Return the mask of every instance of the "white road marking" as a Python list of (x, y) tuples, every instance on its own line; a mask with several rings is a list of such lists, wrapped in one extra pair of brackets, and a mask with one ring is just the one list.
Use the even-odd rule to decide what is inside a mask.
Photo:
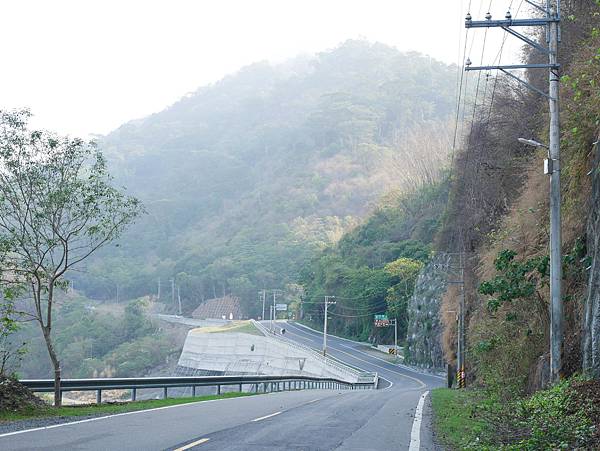
[(409, 447), (409, 451), (419, 451), (420, 447), (420, 433), (422, 418), (423, 407), (425, 399), (429, 392), (427, 391), (422, 394), (417, 405), (413, 422)]
[(282, 411), (279, 411), (274, 413), (261, 417), (251, 420), (254, 422), (260, 421), (265, 419), (273, 417), (282, 413)]
[[(412, 377), (397, 371), (396, 368), (392, 369), (388, 367), (383, 367), (377, 364), (364, 361), (366, 362), (379, 367), (379, 368), (383, 368), (399, 376), (404, 377), (419, 383), (421, 388), (426, 388), (426, 384), (418, 378)], [(383, 362), (391, 365), (395, 365), (385, 360), (354, 348), (345, 345), (339, 344), (342, 346), (353, 351), (363, 354), (371, 358), (383, 361)], [(345, 351), (337, 350), (340, 352), (344, 352)]]
[(209, 441), (209, 438), (203, 438), (182, 447), (176, 449), (173, 451), (184, 451), (189, 449), (206, 442)]
[[(401, 364), (393, 364), (396, 366), (412, 372), (416, 374), (425, 376), (434, 377), (443, 380), (447, 379), (445, 377), (429, 373), (424, 373), (417, 370), (407, 365)], [(359, 342), (342, 337), (336, 336), (328, 333), (328, 337), (330, 338), (342, 340), (361, 345), (368, 345), (368, 343)], [(322, 332), (318, 331), (300, 323), (293, 323), (291, 325), (297, 327), (295, 328), (301, 327), (313, 332), (313, 334), (321, 335), (322, 337)], [(374, 356), (370, 356), (372, 357), (386, 362), (391, 364), (385, 360)]]
[[(388, 368), (383, 367), (375, 363), (370, 362), (355, 356), (342, 350), (338, 349), (332, 347), (331, 349), (337, 352), (347, 355), (353, 359), (366, 363), (370, 364), (368, 365), (376, 366), (391, 373), (412, 379), (413, 379), (421, 384), (420, 388), (425, 388), (425, 384), (418, 380), (409, 376), (404, 375), (393, 370)], [(389, 384), (384, 390), (390, 389), (394, 384), (393, 382), (379, 375), (379, 378), (384, 380), (388, 382)], [(359, 370), (367, 372), (364, 368), (355, 367), (359, 369)], [(291, 333), (292, 335), (296, 335), (301, 338), (301, 336), (292, 332)], [(348, 349), (353, 349), (352, 347)]]
[[(416, 378), (402, 373), (397, 371), (396, 368), (385, 367), (378, 364), (360, 358), (355, 355), (349, 353), (332, 347), (332, 350), (349, 356), (352, 358), (368, 364), (377, 367), (394, 374), (395, 375), (409, 379), (419, 384), (419, 390), (428, 387), (424, 382)], [(359, 350), (350, 347), (345, 345), (339, 344), (339, 345), (351, 350), (365, 355), (371, 358), (383, 361), (385, 363), (394, 367), (394, 365), (390, 363), (385, 360), (371, 355)], [(389, 382), (390, 386), (386, 387), (387, 390), (393, 386), (393, 382), (382, 377), (380, 378), (384, 379)], [(365, 369), (359, 368), (363, 371), (367, 371)], [(292, 331), (291, 334), (295, 334)]]
[[(434, 374), (422, 373), (406, 365), (392, 363), (386, 360), (355, 348), (344, 345), (339, 342), (339, 345), (365, 355), (371, 358), (379, 360), (395, 367), (403, 369), (417, 375), (422, 376), (434, 377), (440, 379), (445, 380), (445, 378)], [(313, 332), (313, 335), (318, 334), (322, 335), (322, 333), (302, 324), (298, 323), (292, 324), (288, 323), (288, 327), (291, 326), (295, 328), (299, 331), (309, 335), (308, 332), (303, 331), (298, 327), (300, 326)], [(333, 335), (328, 335), (328, 337), (362, 345), (367, 345), (367, 343), (362, 343)], [(393, 373), (415, 380), (418, 380), (395, 371)], [(419, 380), (422, 385), (424, 383)]]
[(252, 398), (254, 396), (250, 396), (244, 397), (225, 398), (185, 403), (149, 409), (145, 409), (109, 415), (91, 418), (87, 419), (41, 427), (27, 429), (1, 434), (0, 433), (0, 438), (15, 435), (32, 432), (57, 428), (90, 422), (103, 420), (116, 417), (138, 414), (175, 408), (194, 406), (203, 403), (233, 400), (248, 399)]

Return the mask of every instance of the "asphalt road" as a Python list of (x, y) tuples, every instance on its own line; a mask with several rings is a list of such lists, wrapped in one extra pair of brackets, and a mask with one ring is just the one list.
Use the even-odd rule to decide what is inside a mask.
[[(359, 344), (330, 336), (328, 342), (330, 353), (337, 358), (366, 371), (376, 371), (389, 382), (388, 387), (380, 390), (341, 391), (331, 390), (310, 390), (278, 393), (197, 403), (99, 418), (41, 429), (0, 436), (0, 450), (168, 450), (182, 449), (208, 450), (404, 450), (409, 448), (415, 410), (422, 393), (443, 383), (441, 379), (398, 367), (364, 352)], [(319, 348), (322, 334), (291, 324), (286, 324), (286, 337)], [(420, 432), (420, 450), (434, 450), (428, 418), (430, 411), (426, 402)]]

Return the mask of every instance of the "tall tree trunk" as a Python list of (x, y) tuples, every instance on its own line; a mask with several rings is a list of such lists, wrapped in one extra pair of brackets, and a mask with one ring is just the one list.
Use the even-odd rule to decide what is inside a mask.
[(43, 327), (43, 334), (47, 348), (54, 370), (54, 406), (60, 407), (62, 403), (61, 388), (61, 372), (60, 363), (57, 355), (54, 349), (51, 338), (51, 330), (47, 327)]

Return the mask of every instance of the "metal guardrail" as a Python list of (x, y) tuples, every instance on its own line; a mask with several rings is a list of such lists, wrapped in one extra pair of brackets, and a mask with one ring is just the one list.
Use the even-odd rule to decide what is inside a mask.
[[(163, 388), (163, 398), (168, 398), (168, 388), (181, 387), (192, 387), (192, 396), (196, 396), (196, 387), (215, 386), (217, 394), (221, 394), (221, 386), (238, 385), (240, 393), (244, 385), (251, 385), (251, 391), (262, 393), (308, 389), (346, 389), (350, 390), (365, 389), (377, 389), (377, 382), (349, 382), (334, 378), (325, 378), (305, 376), (275, 376), (253, 375), (242, 375), (238, 376), (186, 376), (164, 377), (122, 378), (68, 379), (62, 379), (61, 384), (61, 393), (71, 391), (97, 391), (97, 404), (102, 403), (102, 390), (131, 389), (131, 400), (136, 401), (137, 389)], [(50, 379), (36, 379), (19, 381), (33, 392), (54, 392), (54, 381)]]
[(346, 374), (360, 382), (364, 382), (375, 383), (377, 380), (377, 373), (372, 373), (360, 371), (348, 366), (333, 359), (322, 355), (321, 353), (306, 345), (299, 343), (284, 336), (274, 334), (261, 323), (252, 319), (251, 321), (265, 336), (283, 341), (290, 346), (308, 353), (314, 358), (327, 366), (335, 368), (339, 371)]

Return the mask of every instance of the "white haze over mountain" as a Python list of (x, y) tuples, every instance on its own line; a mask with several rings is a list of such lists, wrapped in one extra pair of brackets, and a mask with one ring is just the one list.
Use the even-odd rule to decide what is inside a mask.
[[(410, 1), (370, 0), (292, 0), (146, 1), (98, 0), (81, 2), (76, 0), (21, 0), (17, 2), (4, 2), (0, 11), (0, 39), (3, 44), (3, 70), (0, 90), (1, 108), (30, 107), (35, 115), (34, 125), (83, 136), (93, 133), (105, 134), (127, 121), (159, 111), (200, 86), (212, 83), (245, 65), (262, 60), (277, 62), (301, 53), (313, 53), (332, 48), (347, 39), (360, 37), (394, 46), (403, 51), (414, 50), (448, 63), (459, 61), (460, 40), (464, 38), (463, 17), (470, 2), (474, 18), (484, 16), (489, 4), (486, 0), (463, 1), (429, 0)], [(484, 31), (478, 30), (470, 33), (467, 53), (476, 64), (480, 60)], [(484, 60), (489, 63), (496, 57), (502, 36), (502, 31), (495, 30), (488, 35)], [(512, 2), (514, 15), (520, 2), (502, 1), (494, 2), (493, 17), (501, 17)], [(503, 56), (506, 60), (515, 59), (514, 39), (510, 39)]]

